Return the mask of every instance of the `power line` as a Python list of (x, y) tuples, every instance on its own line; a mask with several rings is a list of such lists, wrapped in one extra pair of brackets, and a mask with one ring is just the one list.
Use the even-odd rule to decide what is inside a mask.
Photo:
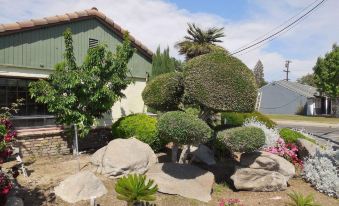
[(263, 39), (257, 42), (246, 47), (235, 52), (231, 53), (231, 55), (237, 54), (243, 51), (253, 47), (265, 41), (270, 39), (271, 38), (284, 31), (295, 24), (309, 14), (317, 8), (323, 3), (327, 0), (322, 0), (321, 2), (316, 5), (311, 9), (307, 12), (295, 20), (291, 23), (284, 27), (278, 31)]
[(316, 0), (314, 1), (310, 4), (301, 10), (296, 14), (287, 20), (285, 21), (281, 24), (275, 27), (270, 31), (258, 37), (252, 41), (233, 51), (234, 52), (236, 52), (241, 49), (248, 46), (249, 45), (253, 43), (266, 36), (277, 29), (281, 27), (292, 20), (293, 19), (298, 16), (313, 5), (320, 0)]
[(237, 54), (241, 56), (246, 54), (261, 47), (266, 44), (281, 36), (294, 28), (300, 23), (306, 19), (301, 19), (301, 20), (297, 22), (297, 23), (290, 27), (286, 30), (279, 34), (273, 37), (265, 42), (264, 42), (261, 44), (260, 44), (255, 47), (250, 49), (245, 52), (239, 54)]

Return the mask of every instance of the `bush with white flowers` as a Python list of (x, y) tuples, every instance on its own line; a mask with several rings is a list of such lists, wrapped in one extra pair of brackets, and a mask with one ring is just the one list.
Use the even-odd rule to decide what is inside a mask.
[(268, 147), (275, 146), (277, 141), (279, 138), (280, 137), (279, 134), (278, 130), (275, 128), (269, 128), (263, 123), (257, 120), (256, 118), (252, 117), (245, 120), (243, 126), (248, 127), (255, 127), (259, 128), (264, 131), (265, 137), (265, 143), (264, 147)]
[(339, 179), (335, 160), (333, 156), (333, 151), (321, 150), (323, 151), (317, 151), (315, 156), (307, 159), (304, 162), (304, 167), (303, 178), (307, 181), (311, 183), (317, 190), (330, 196), (339, 197)]

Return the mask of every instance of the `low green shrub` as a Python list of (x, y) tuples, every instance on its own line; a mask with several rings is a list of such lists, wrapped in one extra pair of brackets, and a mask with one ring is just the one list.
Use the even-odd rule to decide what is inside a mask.
[(158, 123), (158, 130), (160, 138), (164, 139), (164, 140), (169, 142), (173, 142), (180, 145), (185, 144), (191, 144), (205, 142), (210, 138), (211, 134), (211, 130), (205, 122), (198, 118), (190, 114), (184, 112), (178, 111), (168, 112), (164, 114), (159, 118)]
[(145, 143), (150, 145), (153, 150), (157, 151), (161, 149), (166, 144), (158, 138), (157, 129), (157, 119), (149, 116), (145, 114), (133, 114), (128, 116), (121, 118), (112, 125), (112, 133), (114, 138), (126, 138), (135, 137), (141, 141)]
[(311, 143), (315, 143), (317, 142), (313, 139), (308, 137), (297, 131), (287, 128), (282, 128), (279, 132), (281, 138), (284, 139), (285, 143), (296, 143), (297, 139), (301, 138), (313, 142)]
[(217, 142), (225, 147), (229, 150), (233, 152), (252, 152), (257, 150), (262, 147), (265, 143), (265, 135), (263, 131), (259, 128), (253, 127), (238, 127), (236, 128), (228, 129), (223, 131), (218, 134), (218, 138)]
[(226, 125), (233, 127), (235, 127), (242, 126), (244, 122), (247, 118), (251, 118), (253, 117), (257, 119), (259, 121), (263, 123), (269, 128), (274, 128), (276, 125), (276, 123), (270, 119), (270, 118), (263, 114), (259, 112), (255, 111), (256, 112), (248, 113), (229, 112), (222, 112), (221, 115), (222, 123), (224, 123), (226, 119)]

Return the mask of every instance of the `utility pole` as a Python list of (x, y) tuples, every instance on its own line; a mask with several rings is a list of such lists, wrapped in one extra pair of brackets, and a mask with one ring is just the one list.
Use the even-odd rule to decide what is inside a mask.
[(290, 73), (289, 68), (289, 64), (292, 62), (290, 60), (286, 60), (285, 64), (286, 70), (283, 70), (283, 72), (286, 72), (286, 81), (289, 81), (289, 77), (288, 79), (289, 75), (289, 71)]

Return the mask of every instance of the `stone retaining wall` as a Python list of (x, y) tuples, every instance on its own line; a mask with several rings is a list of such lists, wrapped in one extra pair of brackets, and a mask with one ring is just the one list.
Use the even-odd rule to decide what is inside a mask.
[[(72, 137), (68, 137), (62, 129), (59, 128), (55, 129), (24, 132), (19, 132), (18, 135), (17, 140), (14, 145), (17, 147), (19, 147), (20, 153), (23, 157), (32, 156), (45, 156), (65, 154), (70, 154), (72, 151)], [(109, 128), (96, 128), (91, 131), (85, 138), (79, 140), (79, 151), (88, 150), (95, 150), (104, 146), (112, 139), (111, 133)]]

